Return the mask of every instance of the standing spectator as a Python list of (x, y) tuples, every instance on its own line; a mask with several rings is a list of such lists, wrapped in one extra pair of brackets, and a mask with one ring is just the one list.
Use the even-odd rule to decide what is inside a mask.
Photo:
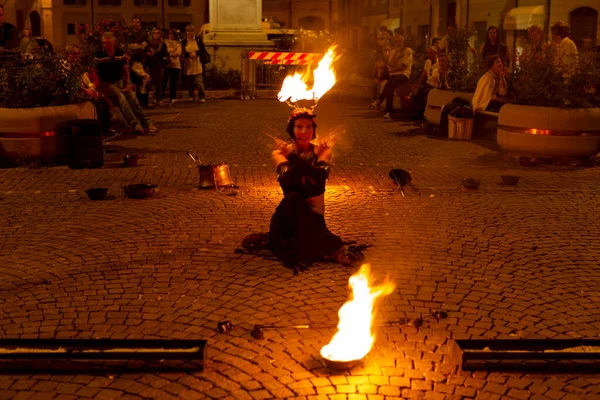
[(451, 90), (448, 80), (449, 61), (447, 56), (443, 55), (438, 57), (438, 62), (439, 66), (438, 73), (438, 83), (436, 88), (440, 90)]
[[(447, 25), (447, 34), (440, 39), (439, 40), (436, 45), (437, 47), (437, 52), (438, 56), (447, 55), (457, 48), (459, 38), (458, 35), (458, 31), (456, 26), (453, 21), (449, 21)], [(469, 51), (474, 55), (476, 55), (477, 51), (469, 42), (468, 47)]]
[(130, 44), (128, 52), (131, 64), (130, 67), (132, 74), (131, 78), (136, 87), (136, 93), (139, 103), (144, 107), (149, 107), (148, 91), (148, 87), (151, 77), (145, 67), (147, 58), (149, 51), (149, 46), (150, 40), (146, 31), (142, 27), (142, 23), (140, 17), (136, 15), (131, 19), (130, 32)]
[(168, 63), (170, 63), (170, 59), (167, 47), (162, 37), (162, 32), (156, 28), (152, 32), (152, 36), (150, 44), (150, 68), (151, 84), (155, 86), (155, 101), (159, 106), (162, 102), (162, 88), (163, 70)]
[(35, 38), (33, 38), (31, 29), (27, 28), (23, 30), (23, 35), (20, 40), (19, 51), (26, 54), (32, 54), (36, 50), (40, 48)]
[(500, 42), (498, 28), (495, 26), (490, 26), (487, 30), (485, 42), (482, 45), (480, 49), (480, 53), (483, 61), (485, 62), (489, 57), (496, 54), (500, 56), (504, 67), (508, 68), (510, 64), (508, 49), (504, 44)]
[(8, 50), (18, 46), (18, 32), (15, 26), (11, 24), (4, 21), (4, 6), (0, 3), (0, 52), (4, 50), (4, 49)]
[(192, 24), (186, 26), (186, 37), (182, 43), (182, 47), (184, 55), (184, 72), (187, 78), (189, 95), (191, 100), (195, 102), (195, 89), (198, 89), (198, 99), (201, 103), (205, 103), (205, 94), (203, 84), (203, 78), (202, 74), (206, 64), (210, 63), (210, 57), (201, 39), (195, 35), (195, 28)]
[(570, 32), (570, 26), (566, 23), (561, 21), (556, 23), (550, 29), (553, 40), (558, 46), (556, 55), (555, 64), (559, 69), (563, 71), (563, 77), (568, 78), (573, 73), (578, 61), (578, 52), (577, 47), (573, 41), (569, 38)]
[(95, 61), (97, 65), (97, 74), (99, 79), (99, 83), (97, 88), (100, 93), (108, 97), (113, 105), (117, 105), (127, 121), (136, 134), (151, 133), (156, 133), (158, 130), (144, 111), (138, 102), (134, 92), (134, 88), (130, 80), (130, 75), (127, 60), (122, 50), (115, 46), (115, 35), (111, 32), (105, 32), (102, 36), (102, 49), (95, 54)]
[(543, 40), (543, 33), (542, 28), (538, 25), (533, 25), (528, 29), (527, 36), (527, 43), (525, 47), (521, 56), (521, 61), (534, 59), (533, 58), (542, 51), (544, 45)]
[(393, 100), (396, 88), (401, 85), (409, 83), (413, 60), (413, 54), (412, 49), (405, 47), (405, 39), (401, 34), (395, 37), (393, 42), (394, 46), (389, 56), (388, 65), (389, 77), (382, 93), (377, 100), (372, 103), (372, 107), (379, 108), (384, 99), (386, 102), (383, 120), (392, 120), (391, 114), (393, 110)]
[(507, 86), (504, 68), (500, 55), (494, 54), (486, 60), (487, 71), (478, 81), (475, 93), (472, 100), (472, 108), (474, 112), (479, 111), (488, 111), (497, 112), (505, 104), (498, 99), (507, 95)]
[(182, 52), (182, 47), (180, 42), (176, 38), (176, 33), (174, 29), (170, 29), (167, 35), (167, 39), (165, 42), (170, 59), (170, 63), (166, 66), (164, 78), (163, 76), (161, 99), (164, 97), (164, 90), (165, 92), (168, 81), (170, 85), (170, 99), (171, 103), (176, 103), (177, 86), (179, 75), (181, 71), (181, 63), (180, 59)]
[(141, 20), (139, 16), (135, 15), (132, 19), (130, 29), (131, 27), (131, 42), (140, 45), (147, 49), (150, 43), (150, 39), (146, 31), (147, 30), (142, 29), (142, 24)]

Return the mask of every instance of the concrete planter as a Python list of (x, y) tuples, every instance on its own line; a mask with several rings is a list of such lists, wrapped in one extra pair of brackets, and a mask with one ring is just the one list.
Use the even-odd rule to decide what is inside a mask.
[(550, 107), (542, 107), (508, 104), (501, 108), (498, 121), (497, 141), (500, 147), (511, 155), (518, 156), (573, 157), (582, 157), (597, 153), (600, 145), (600, 109), (565, 109)]
[(14, 166), (24, 162), (38, 161), (44, 163), (54, 163), (59, 155), (65, 151), (66, 141), (55, 130), (60, 123), (77, 119), (96, 119), (96, 111), (94, 105), (88, 101), (81, 103), (50, 107), (16, 109), (10, 108), (0, 108), (0, 166)]

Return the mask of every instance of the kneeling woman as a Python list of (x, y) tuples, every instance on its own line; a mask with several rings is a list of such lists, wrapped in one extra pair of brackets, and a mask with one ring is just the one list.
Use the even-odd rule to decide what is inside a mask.
[(324, 217), (324, 196), (326, 180), (328, 176), (332, 150), (326, 145), (316, 146), (310, 143), (316, 136), (316, 127), (315, 116), (311, 111), (304, 109), (296, 109), (288, 120), (287, 131), (294, 141), (292, 144), (281, 142), (272, 154), (273, 160), (277, 168), (278, 180), (284, 193), (284, 198), (277, 208), (271, 220), (270, 229), (270, 246), (280, 259), (287, 263), (308, 262), (326, 260), (337, 262), (343, 265), (350, 265), (351, 261), (345, 254), (342, 240), (327, 229)]

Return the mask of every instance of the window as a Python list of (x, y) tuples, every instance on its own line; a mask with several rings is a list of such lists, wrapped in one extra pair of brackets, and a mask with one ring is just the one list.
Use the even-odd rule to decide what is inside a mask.
[(66, 5), (80, 5), (84, 6), (87, 4), (87, 0), (63, 0), (63, 4)]
[(158, 0), (134, 0), (134, 5), (137, 6), (157, 6), (157, 4)]
[(102, 6), (120, 6), (121, 4), (121, 0), (99, 0), (99, 5)]
[(170, 22), (169, 24), (169, 28), (178, 30), (183, 33), (185, 33), (185, 27), (190, 24), (192, 23), (190, 22)]
[(191, 3), (191, 0), (168, 0), (168, 5), (171, 6), (180, 6), (189, 7)]

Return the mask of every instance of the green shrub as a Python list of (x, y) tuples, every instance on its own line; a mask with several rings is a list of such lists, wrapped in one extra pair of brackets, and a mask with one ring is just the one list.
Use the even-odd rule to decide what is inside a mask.
[(70, 63), (63, 54), (53, 53), (43, 49), (38, 52), (21, 59), (5, 63), (0, 72), (0, 107), (9, 108), (25, 108), (40, 107), (69, 104), (79, 101), (78, 93), (84, 69), (80, 63)]
[(595, 103), (594, 96), (595, 88), (600, 82), (600, 71), (598, 67), (598, 58), (596, 54), (592, 53), (580, 55), (570, 74), (565, 74), (563, 66), (557, 61), (557, 46), (545, 46), (533, 56), (520, 61), (519, 67), (515, 69), (509, 77), (509, 83), (511, 90), (512, 103), (525, 105), (562, 107), (588, 107)]
[(205, 89), (210, 90), (241, 89), (241, 72), (227, 67), (227, 59), (222, 57), (216, 57), (215, 63), (209, 64), (204, 72), (204, 83)]

